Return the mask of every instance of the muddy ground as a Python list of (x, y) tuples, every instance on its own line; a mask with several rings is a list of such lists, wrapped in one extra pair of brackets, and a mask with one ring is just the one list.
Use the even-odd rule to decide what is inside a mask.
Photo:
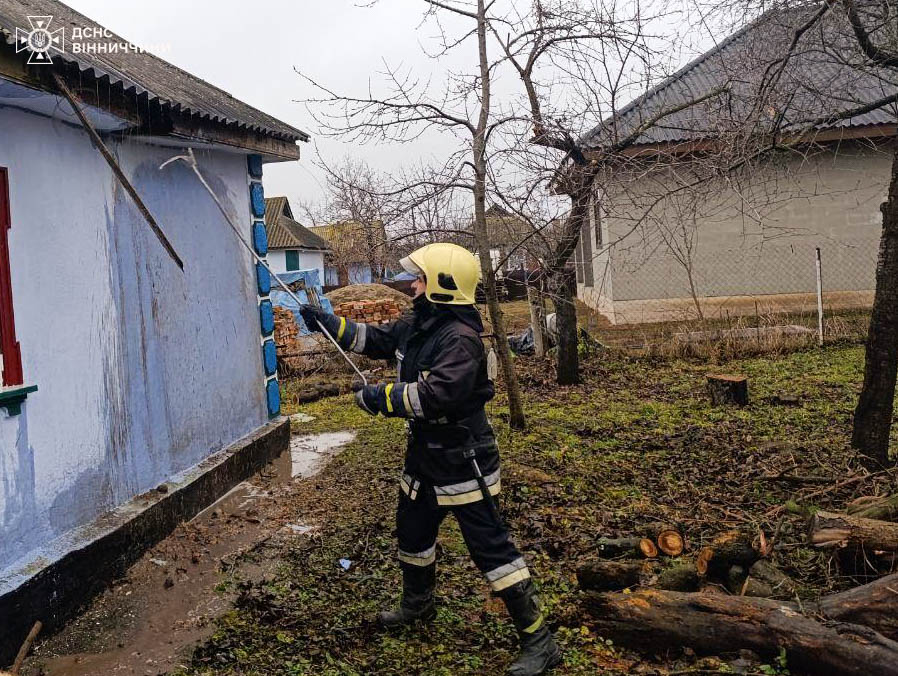
[[(774, 561), (797, 581), (804, 599), (864, 582), (864, 570), (804, 544), (805, 512), (815, 507), (839, 507), (857, 495), (883, 493), (895, 488), (894, 474), (866, 477), (849, 447), (850, 418), (862, 377), (863, 348), (854, 343), (710, 364), (699, 360), (636, 359), (609, 352), (592, 356), (584, 366), (584, 384), (566, 389), (555, 386), (550, 361), (518, 360), (530, 424), (527, 433), (510, 434), (502, 394), (488, 408), (500, 437), (504, 462), (502, 508), (537, 577), (566, 657), (557, 674), (788, 673), (788, 666), (774, 657), (737, 653), (703, 657), (687, 651), (636, 653), (596, 634), (582, 610), (574, 573), (578, 561), (595, 553), (597, 537), (641, 534), (646, 523), (662, 521), (678, 524), (688, 538), (688, 557), (728, 527), (761, 530), (775, 540)], [(296, 407), (287, 396), (288, 413), (302, 412), (314, 419), (294, 423), (295, 434), (352, 431), (358, 433), (319, 475), (297, 483), (260, 475), (251, 484), (265, 496), (216, 517), (227, 528), (209, 527), (211, 515), (185, 526), (142, 561), (71, 629), (41, 645), (30, 673), (317, 674), (499, 674), (512, 659), (515, 639), (503, 611), (470, 561), (453, 520), (448, 520), (441, 534), (438, 558), (440, 610), (436, 622), (425, 632), (378, 633), (370, 620), (376, 611), (397, 601), (399, 584), (392, 524), (405, 429), (400, 421), (368, 418), (346, 395)], [(713, 372), (738, 372), (749, 376), (752, 403), (746, 408), (713, 408), (708, 401), (704, 378)], [(90, 671), (88, 654), (102, 648), (128, 663), (129, 671)], [(142, 611), (134, 596), (149, 604), (175, 596), (164, 613)], [(809, 477), (812, 481), (797, 484), (769, 478), (782, 474)], [(289, 523), (315, 527), (311, 532), (285, 532)], [(286, 393), (303, 388), (300, 381), (285, 384)], [(229, 541), (223, 561), (216, 543)]]

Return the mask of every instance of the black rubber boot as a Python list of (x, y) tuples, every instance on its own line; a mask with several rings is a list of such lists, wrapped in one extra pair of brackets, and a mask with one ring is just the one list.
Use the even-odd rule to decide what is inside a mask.
[(377, 617), (377, 622), (382, 628), (391, 629), (411, 624), (417, 621), (428, 622), (436, 618), (436, 611), (433, 594), (435, 586), (435, 564), (426, 567), (410, 566), (403, 566), (403, 590), (402, 597), (399, 607), (395, 610), (380, 612)]
[(529, 579), (518, 583), (499, 593), (505, 603), (520, 637), (520, 654), (510, 666), (507, 673), (512, 676), (537, 676), (546, 672), (561, 662), (561, 652), (545, 622), (533, 583)]

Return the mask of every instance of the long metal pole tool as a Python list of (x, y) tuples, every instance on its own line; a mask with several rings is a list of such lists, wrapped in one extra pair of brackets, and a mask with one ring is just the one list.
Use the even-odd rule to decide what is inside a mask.
[[(234, 223), (231, 217), (225, 209), (218, 197), (206, 181), (199, 170), (193, 150), (189, 147), (187, 155), (181, 155), (173, 157), (160, 165), (160, 170), (164, 168), (169, 164), (181, 160), (191, 168), (210, 195), (239, 241), (250, 253), (253, 258), (268, 271), (290, 297), (299, 305), (305, 304), (256, 252), (243, 237), (239, 229)], [(360, 377), (363, 384), (368, 386), (368, 381), (364, 374), (347, 355), (337, 341), (316, 317), (316, 322), (322, 333), (326, 336), (356, 373)]]
[(183, 270), (184, 264), (165, 234), (148, 209), (131, 183), (127, 178), (110, 151), (84, 113), (75, 95), (60, 76), (54, 73), (54, 80), (73, 109), (91, 140), (93, 144), (110, 167), (113, 173), (132, 200), (164, 248), (179, 268)]

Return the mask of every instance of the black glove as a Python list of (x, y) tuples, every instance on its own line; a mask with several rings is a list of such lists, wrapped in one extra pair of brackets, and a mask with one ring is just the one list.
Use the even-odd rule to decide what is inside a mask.
[(332, 324), (336, 317), (319, 308), (306, 304), (300, 306), (300, 313), (308, 329), (313, 332), (321, 332), (321, 325), (325, 326), (333, 335), (334, 331), (329, 324)]
[(355, 399), (358, 406), (372, 416), (376, 416), (378, 412), (377, 399), (383, 396), (383, 390), (385, 385), (381, 384), (379, 385), (371, 385), (363, 386), (355, 392)]

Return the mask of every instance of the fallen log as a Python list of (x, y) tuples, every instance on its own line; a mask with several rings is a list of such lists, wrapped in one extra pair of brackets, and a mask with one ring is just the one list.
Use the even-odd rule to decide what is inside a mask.
[(804, 669), (813, 674), (824, 673), (836, 676), (898, 676), (898, 643), (865, 626), (847, 623), (821, 623), (800, 614), (793, 605), (768, 599), (652, 590), (639, 590), (629, 594), (586, 592), (584, 603), (598, 634), (635, 647), (678, 648), (685, 646), (710, 654), (750, 649), (766, 656), (776, 655), (784, 648), (790, 668)]
[(648, 538), (631, 537), (629, 538), (600, 538), (597, 542), (598, 552), (600, 556), (607, 558), (629, 557), (632, 558), (653, 558), (658, 556), (658, 550), (653, 541)]
[(898, 521), (898, 494), (893, 495), (881, 498), (863, 498), (855, 501), (848, 505), (846, 513), (852, 516), (863, 518), (880, 520), (893, 522)]
[(889, 522), (824, 511), (818, 511), (812, 518), (809, 528), (809, 542), (818, 547), (843, 547), (848, 546), (863, 547), (868, 550), (898, 552), (898, 524)]
[(595, 560), (583, 563), (577, 570), (576, 574), (579, 586), (584, 590), (607, 591), (616, 591), (641, 585), (647, 582), (655, 569), (655, 562), (647, 561), (642, 562), (608, 561)]
[(869, 626), (890, 639), (898, 641), (898, 572), (884, 577), (868, 584), (824, 597), (817, 604), (816, 610), (826, 618)]

